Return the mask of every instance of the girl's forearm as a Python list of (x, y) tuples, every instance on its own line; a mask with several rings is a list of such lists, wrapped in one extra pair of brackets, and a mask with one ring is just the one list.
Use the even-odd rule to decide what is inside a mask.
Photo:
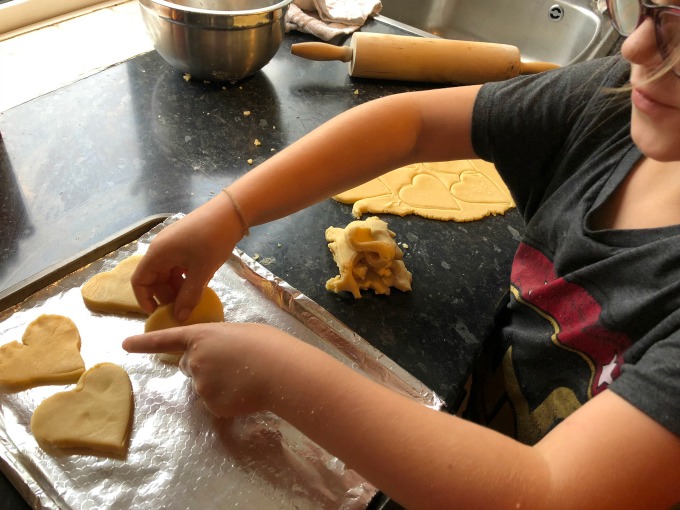
[(291, 370), (271, 392), (272, 410), (288, 421), (407, 508), (540, 508), (549, 482), (547, 465), (539, 452), (502, 435), (450, 415), (427, 408), (372, 381), (308, 346), (300, 346), (294, 356), (304, 362), (305, 369)]

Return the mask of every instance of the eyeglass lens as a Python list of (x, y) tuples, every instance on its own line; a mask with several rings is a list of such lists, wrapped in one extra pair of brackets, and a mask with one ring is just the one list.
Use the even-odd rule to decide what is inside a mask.
[(672, 11), (664, 11), (659, 13), (658, 19), (656, 20), (657, 40), (662, 56), (671, 62), (673, 69), (676, 74), (680, 73), (680, 12)]
[(642, 8), (638, 0), (612, 0), (608, 2), (609, 6), (608, 10), (613, 24), (616, 30), (624, 36), (630, 36), (637, 27), (641, 20), (642, 12)]
[(664, 60), (669, 61), (672, 65), (674, 73), (680, 75), (680, 10), (661, 9), (646, 13), (644, 8), (639, 0), (608, 0), (608, 10), (615, 29), (624, 36), (630, 36), (644, 19), (643, 13), (652, 15), (654, 19), (657, 44)]

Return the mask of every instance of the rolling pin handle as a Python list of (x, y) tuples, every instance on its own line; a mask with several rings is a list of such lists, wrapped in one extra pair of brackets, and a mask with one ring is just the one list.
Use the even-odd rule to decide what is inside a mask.
[(526, 63), (522, 62), (520, 65), (520, 74), (535, 74), (550, 70), (559, 68), (560, 66), (556, 64), (548, 62), (530, 62)]
[(312, 60), (325, 61), (338, 60), (344, 62), (351, 62), (353, 53), (352, 48), (345, 46), (337, 46), (330, 44), (315, 42), (308, 42), (304, 43), (296, 43), (291, 46), (291, 54)]

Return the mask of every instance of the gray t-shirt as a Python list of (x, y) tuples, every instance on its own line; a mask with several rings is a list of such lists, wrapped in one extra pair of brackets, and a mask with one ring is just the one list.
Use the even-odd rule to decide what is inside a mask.
[(588, 399), (609, 388), (676, 434), (680, 435), (680, 230), (680, 226), (634, 230), (599, 230), (589, 227), (589, 215), (609, 196), (642, 156), (630, 137), (630, 103), (625, 94), (603, 91), (627, 84), (629, 65), (618, 55), (550, 72), (483, 86), (473, 110), (472, 144), (479, 156), (494, 163), (509, 187), (527, 226), (513, 263), (510, 292), (497, 317), (497, 330), (486, 346), (474, 380), (468, 416), (532, 445)]

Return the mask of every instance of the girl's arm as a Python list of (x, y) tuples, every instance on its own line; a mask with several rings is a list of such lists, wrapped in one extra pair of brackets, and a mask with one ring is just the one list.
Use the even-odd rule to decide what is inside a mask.
[(172, 352), (186, 350), (180, 364), (210, 411), (219, 416), (233, 416), (265, 409), (275, 412), (370, 481), (406, 508), (523, 509), (667, 509), (680, 500), (680, 439), (610, 391), (603, 392), (566, 419), (533, 448), (488, 429), (444, 413), (431, 410), (368, 379), (319, 350), (269, 326), (246, 324), (216, 324), (185, 327), (128, 338), (123, 347), (132, 352)]
[(471, 158), (475, 157), (471, 142), (471, 128), (472, 110), (479, 86), (473, 86), (395, 95), (370, 102), (350, 110), (334, 118), (265, 162), (234, 183), (230, 188), (249, 225), (261, 224), (287, 215), (409, 163)]
[(229, 192), (220, 194), (163, 231), (156, 237), (132, 278), (133, 287), (140, 305), (149, 313), (155, 309), (157, 302), (175, 302), (175, 315), (181, 322), (198, 303), (202, 289), (225, 260), (248, 228), (283, 217), (408, 163), (470, 158), (474, 156), (470, 135), (473, 104), (480, 86), (471, 86), (395, 95), (361, 105), (338, 116), (249, 172), (229, 187)]

